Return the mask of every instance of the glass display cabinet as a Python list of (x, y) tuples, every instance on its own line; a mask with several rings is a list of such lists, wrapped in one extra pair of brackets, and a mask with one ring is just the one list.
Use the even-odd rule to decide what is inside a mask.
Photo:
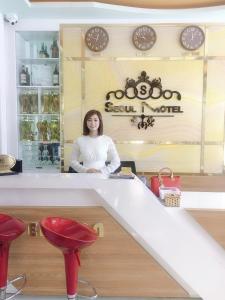
[(59, 68), (59, 59), (58, 32), (52, 31), (44, 32), (30, 31), (16, 32), (16, 52), (17, 96), (17, 102), (19, 141), (19, 156), (23, 161), (23, 170), (59, 172), (60, 166), (60, 91)]

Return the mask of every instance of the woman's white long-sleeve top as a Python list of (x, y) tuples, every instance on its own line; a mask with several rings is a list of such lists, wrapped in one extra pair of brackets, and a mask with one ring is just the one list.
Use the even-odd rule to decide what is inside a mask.
[[(82, 136), (78, 138), (75, 142), (73, 146), (72, 156), (70, 166), (76, 171), (80, 173), (85, 173), (89, 168), (94, 168), (100, 171), (105, 174), (109, 174), (115, 171), (120, 165), (120, 161), (119, 156), (114, 143), (111, 138), (105, 135), (101, 135), (96, 137), (86, 136)], [(105, 163), (106, 161), (110, 161), (110, 164), (106, 166)], [(83, 165), (79, 164), (83, 161)]]

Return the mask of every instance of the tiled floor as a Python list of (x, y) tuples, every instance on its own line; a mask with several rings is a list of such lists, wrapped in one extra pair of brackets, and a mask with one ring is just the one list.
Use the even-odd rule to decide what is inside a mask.
[[(98, 297), (98, 300), (202, 300), (199, 298), (142, 298), (124, 297)], [(21, 295), (16, 297), (17, 300), (66, 300), (66, 297), (58, 296), (25, 296)], [(84, 300), (84, 298), (81, 298), (81, 300)]]

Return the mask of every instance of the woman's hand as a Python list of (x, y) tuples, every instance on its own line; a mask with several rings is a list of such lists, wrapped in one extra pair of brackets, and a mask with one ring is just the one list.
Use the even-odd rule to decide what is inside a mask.
[(100, 173), (100, 170), (98, 170), (94, 168), (91, 168), (86, 171), (88, 173)]

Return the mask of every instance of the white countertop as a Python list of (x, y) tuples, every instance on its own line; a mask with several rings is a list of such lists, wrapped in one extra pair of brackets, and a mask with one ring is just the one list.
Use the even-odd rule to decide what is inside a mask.
[(192, 297), (198, 295), (202, 298), (208, 300), (219, 300), (225, 299), (225, 251), (183, 208), (200, 208), (225, 209), (225, 193), (210, 193), (186, 192), (182, 193), (181, 208), (165, 208), (158, 200), (138, 178), (133, 179), (110, 179), (100, 174), (31, 174), (25, 173), (20, 175), (0, 177), (0, 206), (82, 206), (103, 206), (129, 233), (140, 244), (160, 263), (175, 280), (179, 282)]
[[(101, 205), (100, 200), (104, 193), (104, 187), (107, 187), (108, 194), (118, 190), (121, 192), (116, 196), (122, 198), (124, 197), (123, 193), (131, 189), (131, 197), (130, 202), (133, 198), (140, 197), (137, 193), (141, 193), (141, 197), (145, 196), (148, 200), (149, 198), (157, 200), (154, 196), (142, 183), (137, 177), (133, 180), (121, 179), (108, 179), (105, 175), (99, 174), (67, 174), (49, 174), (27, 173), (23, 173), (18, 175), (0, 176), (0, 187), (1, 191), (0, 200), (0, 205), (28, 205), (27, 200), (31, 201), (29, 204), (39, 206), (43, 204), (47, 206), (52, 205), (58, 206), (63, 205), (87, 206), (88, 205)], [(181, 208), (194, 209), (225, 209), (225, 192), (182, 192), (181, 203)], [(44, 199), (40, 199), (39, 195), (33, 194), (33, 198), (26, 199), (26, 195), (29, 189), (36, 190), (42, 190), (45, 194), (51, 191), (52, 198), (50, 201), (48, 196)], [(65, 189), (67, 190), (67, 198), (62, 200), (62, 194)], [(76, 189), (76, 196), (74, 196), (74, 189)], [(9, 193), (8, 188), (12, 191)], [(180, 208), (172, 208), (176, 210)], [(11, 198), (10, 194), (14, 196)], [(18, 195), (18, 189), (20, 192)], [(89, 191), (89, 197), (87, 195)]]

